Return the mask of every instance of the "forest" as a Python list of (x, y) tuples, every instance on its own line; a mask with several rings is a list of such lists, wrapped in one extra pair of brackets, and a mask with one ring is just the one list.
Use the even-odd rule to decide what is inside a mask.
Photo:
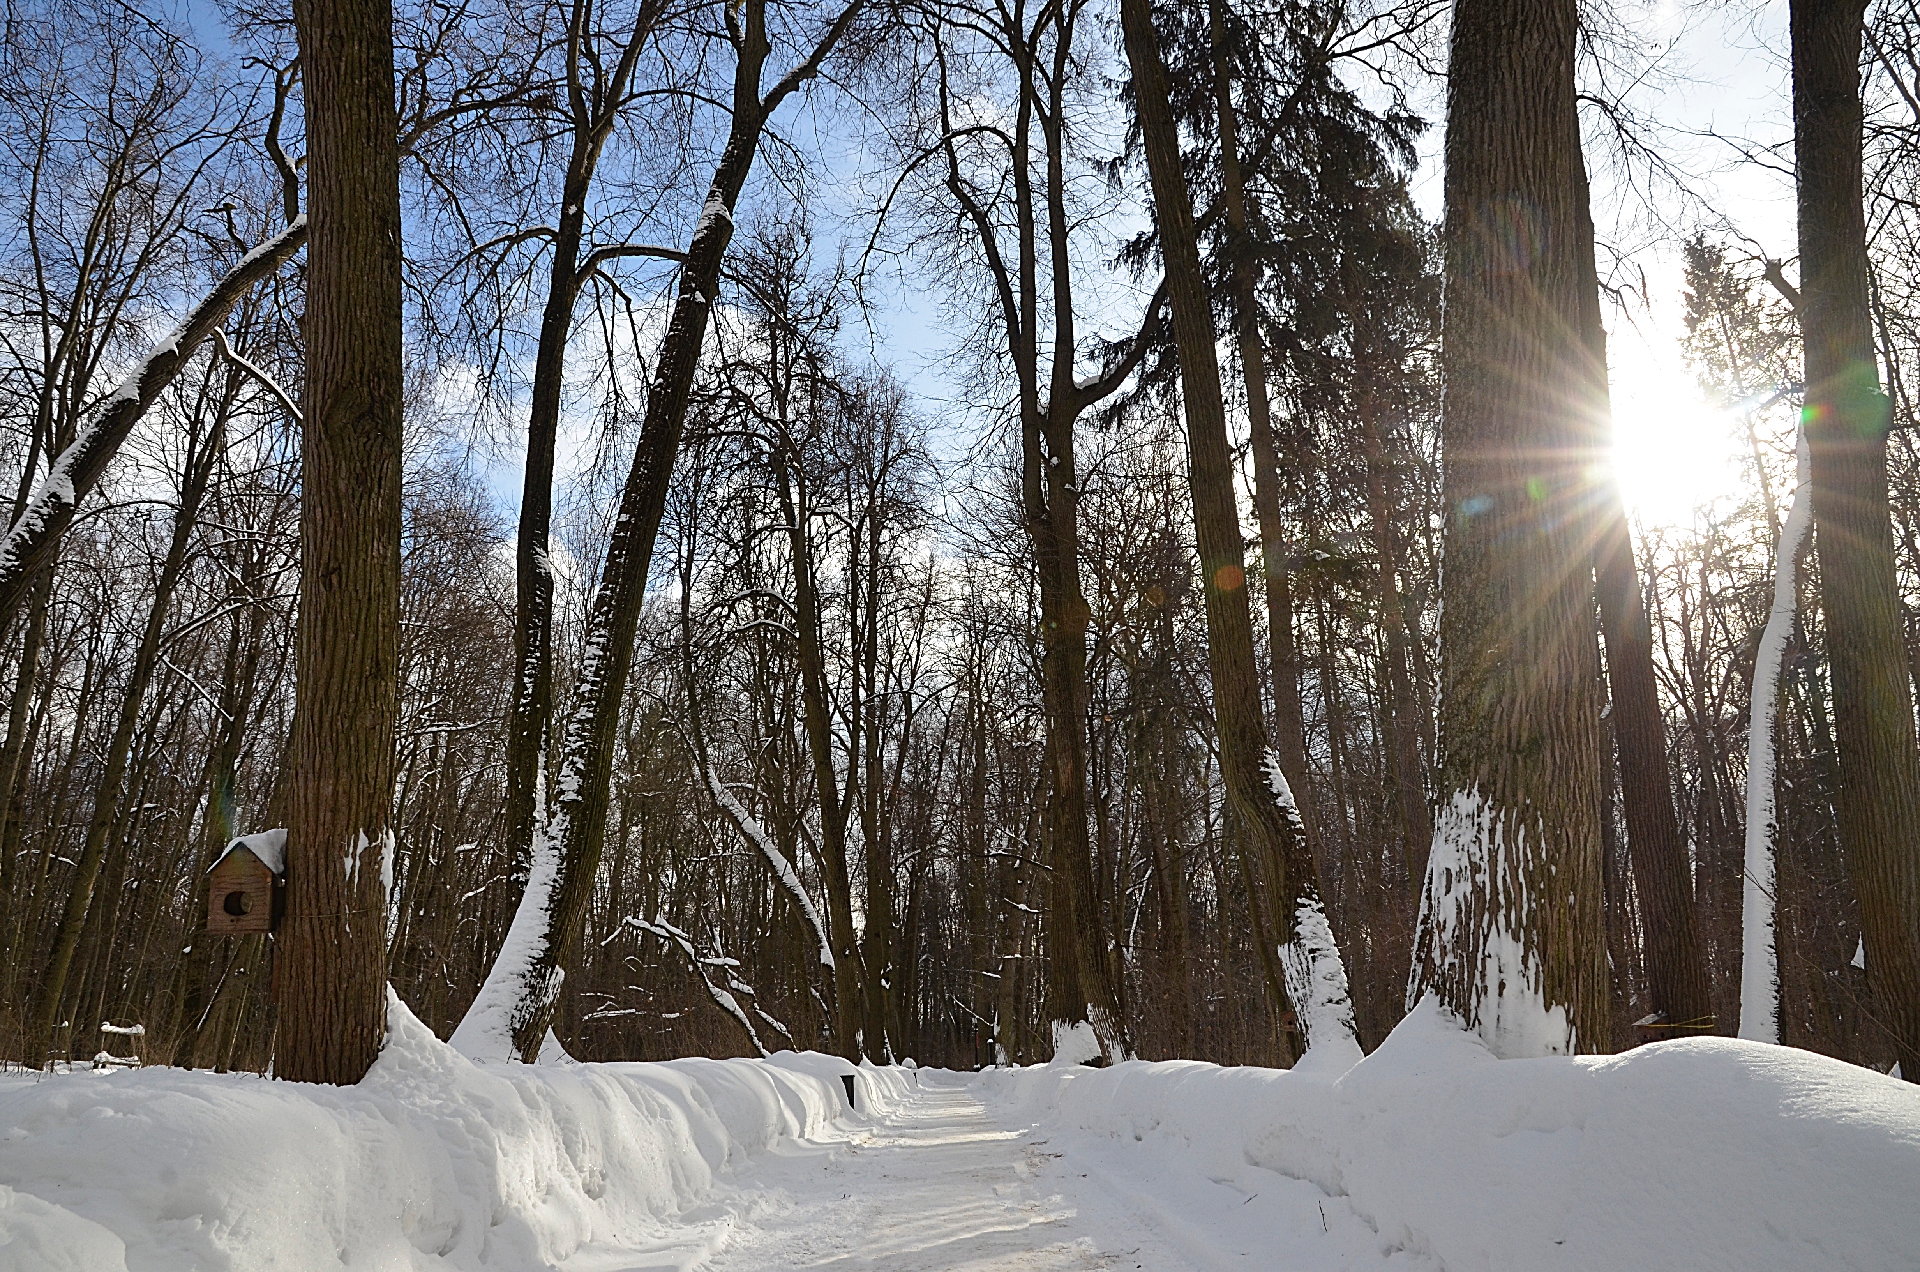
[[(432, 1032), (472, 1057), (642, 1060), (807, 1051), (947, 1068), (1142, 1057), (1281, 1067), (1335, 1035), (1371, 1051), (1431, 992), (1502, 1056), (1606, 1052), (1708, 1034), (1780, 1043), (1920, 1081), (1920, 413), (1920, 5), (1908, 0), (1662, 6), (1619, 0), (483, 0), (7, 0), (0, 49), (0, 459), (11, 524), (0, 557), (0, 1061), (34, 1071), (139, 1049), (144, 1063), (352, 1084), (376, 1057), (391, 989)], [(1708, 414), (1732, 491), (1655, 517), (1628, 499), (1645, 468), (1688, 490), (1683, 455), (1615, 441), (1608, 339), (1660, 345)], [(1750, 25), (1789, 40), (1758, 59), (1773, 122), (1690, 131), (1658, 114), (1673, 30)], [(213, 870), (236, 841), (273, 871), (272, 922), (221, 935)], [(1784, 183), (1796, 210), (1767, 222), (1706, 169)]]

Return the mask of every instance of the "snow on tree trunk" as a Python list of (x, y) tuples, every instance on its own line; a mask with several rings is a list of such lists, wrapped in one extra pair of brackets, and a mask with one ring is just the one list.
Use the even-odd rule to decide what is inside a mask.
[(1476, 986), (1471, 1023), (1496, 1056), (1516, 1059), (1574, 1052), (1576, 1041), (1574, 1025), (1564, 1004), (1548, 1001), (1542, 967), (1527, 934), (1534, 907), (1528, 867), (1532, 856), (1520, 819), (1495, 807), (1477, 792), (1459, 791), (1438, 810), (1416, 934), (1416, 947), (1433, 966), (1425, 972), (1418, 963), (1409, 990), (1409, 1011), (1425, 992), (1442, 984)]
[(1601, 375), (1586, 330), (1581, 232), (1585, 198), (1576, 85), (1579, 13), (1575, 0), (1458, 0), (1450, 34), (1445, 180), (1442, 447), (1443, 526), (1435, 787), (1441, 798), (1416, 932), (1414, 997), (1430, 991), (1504, 1059), (1606, 1047), (1612, 1032), (1602, 823), (1601, 738), (1593, 566), (1597, 513), (1591, 472)]
[[(543, 790), (537, 794), (529, 875), (504, 942), (480, 990), (449, 1041), (454, 1048), (473, 1060), (507, 1062), (519, 1058), (514, 1043), (516, 1009), (528, 996), (528, 981), (539, 973), (549, 930), (549, 913), (559, 869), (559, 845), (546, 822)], [(557, 995), (558, 980), (546, 992)]]
[(1797, 568), (1812, 522), (1809, 442), (1802, 428), (1796, 446), (1796, 488), (1776, 554), (1773, 605), (1757, 652), (1751, 693), (1744, 884), (1742, 923), (1743, 940), (1739, 1035), (1742, 1039), (1779, 1043), (1775, 879), (1776, 724), (1779, 676), (1797, 611)]
[(62, 534), (74, 518), (79, 501), (90, 492), (139, 419), (179, 373), (195, 350), (220, 324), (239, 299), (259, 281), (272, 275), (306, 243), (308, 227), (303, 215), (247, 253), (187, 315), (183, 322), (128, 371), (113, 393), (100, 403), (96, 415), (53, 463), (0, 543), (0, 622), (12, 617), (41, 566), (50, 560)]
[[(1298, 890), (1295, 903), (1293, 939), (1281, 945), (1278, 951), (1288, 994), (1309, 1052), (1318, 1047), (1327, 1058), (1357, 1062), (1362, 1056), (1355, 1029), (1352, 999), (1342, 958), (1318, 891), (1310, 879)], [(1294, 834), (1304, 842), (1306, 831), (1299, 809), (1286, 778), (1277, 751), (1267, 751), (1266, 774), (1269, 788)]]

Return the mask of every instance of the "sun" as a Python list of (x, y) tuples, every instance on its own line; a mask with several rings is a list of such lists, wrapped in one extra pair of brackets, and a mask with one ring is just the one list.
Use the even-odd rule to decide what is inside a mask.
[(1697, 384), (1680, 363), (1678, 340), (1661, 346), (1632, 331), (1610, 347), (1610, 374), (1615, 442), (1612, 458), (1630, 517), (1647, 526), (1686, 526), (1713, 503), (1738, 493), (1740, 478), (1733, 421), (1704, 398)]

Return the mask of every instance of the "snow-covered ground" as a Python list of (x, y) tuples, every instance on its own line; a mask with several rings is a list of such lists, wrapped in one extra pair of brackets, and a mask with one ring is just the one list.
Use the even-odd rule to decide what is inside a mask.
[(487, 1269), (614, 1272), (815, 1268), (932, 1269), (1512, 1269), (1897, 1269), (1920, 1267), (1920, 1090), (1804, 1052), (1720, 1039), (1667, 1044), (1616, 1057), (1499, 1061), (1428, 1005), (1359, 1065), (1312, 1055), (1291, 1073), (1184, 1063), (995, 1070), (981, 1075), (861, 1068), (858, 1113), (846, 1110), (843, 1061), (818, 1055), (640, 1065), (473, 1065), (396, 1007), (390, 1045), (366, 1083), (342, 1090), (160, 1069), (0, 1078), (0, 1270)]

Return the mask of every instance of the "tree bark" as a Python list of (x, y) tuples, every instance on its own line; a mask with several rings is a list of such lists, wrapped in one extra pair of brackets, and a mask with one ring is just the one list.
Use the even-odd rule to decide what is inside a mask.
[(297, 640), (296, 700), (287, 789), (287, 907), (276, 942), (275, 991), (280, 1006), (275, 1074), (288, 1080), (352, 1084), (366, 1074), (385, 1039), (385, 874), (392, 860), (390, 818), (397, 716), (402, 434), (401, 234), (391, 8), (387, 0), (296, 0), (295, 16), (306, 99), (310, 220), (306, 320), (307, 368), (302, 465), (300, 613)]
[(1380, 615), (1386, 639), (1386, 701), (1384, 716), (1391, 789), (1403, 839), (1403, 859), (1410, 914), (1423, 878), (1431, 836), (1431, 820), (1420, 753), (1421, 717), (1411, 675), (1413, 637), (1408, 632), (1406, 606), (1399, 582), (1401, 556), (1395, 522), (1397, 507), (1391, 481), (1394, 466), (1383, 439), (1376, 399), (1369, 388), (1360, 386), (1358, 406), (1370, 513), (1374, 528)]
[(1268, 662), (1274, 705), (1274, 741), (1279, 763), (1293, 792), (1311, 847), (1319, 842), (1315, 802), (1307, 793), (1306, 736), (1282, 500), (1283, 486), (1259, 316), (1254, 255), (1249, 237), (1244, 177), (1239, 156), (1237, 113), (1232, 100), (1232, 81), (1224, 0), (1208, 0), (1209, 34), (1213, 47), (1214, 95), (1219, 134), (1223, 204), (1228, 228), (1229, 280), (1235, 339), (1247, 406), (1254, 479), (1253, 505), (1258, 526), (1264, 575), (1264, 597), (1269, 629)]
[[(11, 989), (12, 933), (16, 917), (13, 904), (24, 819), (24, 779), (32, 758), (29, 738), (33, 690), (44, 638), (53, 571), (50, 565), (39, 573), (28, 615), (8, 709), (8, 728), (4, 745), (0, 747), (0, 991)], [(4, 1005), (10, 995), (0, 992), (0, 1005)]]
[(1446, 174), (1443, 444), (1446, 567), (1442, 582), (1439, 813), (1425, 880), (1411, 995), (1431, 990), (1501, 1057), (1608, 1047), (1610, 1009), (1599, 814), (1599, 737), (1587, 459), (1589, 371), (1581, 331), (1574, 0), (1461, 0), (1454, 12), (1445, 152)]
[(812, 765), (819, 815), (823, 880), (828, 898), (828, 922), (834, 957), (834, 992), (833, 1039), (840, 1054), (856, 1062), (861, 1058), (864, 979), (859, 945), (854, 925), (846, 832), (850, 810), (836, 773), (830, 703), (828, 698), (810, 526), (812, 515), (803, 474), (783, 451), (774, 456), (776, 485), (782, 501), (795, 580), (796, 659), (801, 671), (802, 718)]
[(1893, 553), (1885, 458), (1891, 410), (1879, 383), (1871, 319), (1862, 181), (1863, 114), (1859, 75), (1865, 0), (1794, 0), (1790, 7), (1801, 280), (1799, 310), (1808, 390), (1804, 409), (1841, 778), (1836, 798), (1841, 841), (1860, 907), (1868, 978), (1905, 1078), (1920, 1082), (1920, 771)]
[(553, 577), (549, 553), (553, 478), (567, 345), (585, 275), (581, 268), (586, 206), (601, 155), (622, 106), (640, 53), (659, 13), (657, 4), (643, 4), (633, 32), (605, 85), (582, 82), (582, 45), (594, 39), (587, 27), (590, 5), (576, 0), (569, 19), (567, 91), (571, 140), (538, 343), (529, 406), (528, 441), (516, 542), (515, 678), (507, 732), (505, 834), (514, 876), (523, 883), (530, 865), (536, 812), (553, 712), (552, 617)]

